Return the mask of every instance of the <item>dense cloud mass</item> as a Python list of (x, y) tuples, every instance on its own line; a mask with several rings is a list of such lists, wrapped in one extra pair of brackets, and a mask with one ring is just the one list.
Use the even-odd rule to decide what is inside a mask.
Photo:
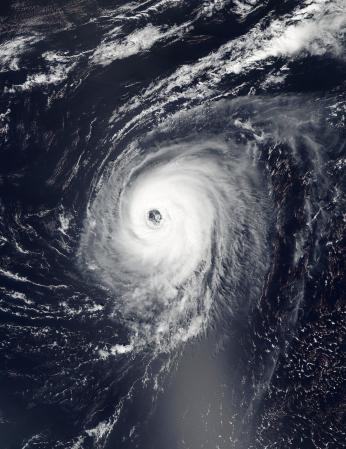
[[(96, 278), (121, 295), (119, 308), (122, 313), (138, 316), (148, 322), (145, 328), (135, 322), (135, 333), (138, 338), (144, 331), (149, 341), (154, 340), (160, 345), (174, 345), (196, 335), (207, 326), (211, 305), (221, 286), (234, 290), (244, 275), (244, 258), (257, 258), (258, 270), (263, 272), (267, 260), (266, 231), (267, 200), (261, 188), (259, 175), (246, 154), (247, 146), (235, 139), (239, 129), (230, 127), (223, 137), (221, 130), (213, 137), (218, 140), (203, 139), (193, 134), (180, 141), (173, 139), (168, 143), (158, 130), (120, 155), (110, 167), (107, 175), (90, 204), (82, 235), (80, 251), (82, 262)], [(228, 294), (223, 300), (230, 309), (238, 307), (237, 300)], [(183, 118), (195, 129), (202, 111), (198, 111), (197, 119), (187, 115)], [(230, 109), (224, 105), (218, 105), (213, 114), (218, 117)], [(168, 126), (170, 133), (180, 131), (173, 118)], [(252, 288), (257, 289), (259, 281), (255, 275)]]

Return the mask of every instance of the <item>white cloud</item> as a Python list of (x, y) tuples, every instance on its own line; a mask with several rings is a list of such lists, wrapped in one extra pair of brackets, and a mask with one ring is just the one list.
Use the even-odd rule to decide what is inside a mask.
[(313, 55), (329, 52), (339, 55), (343, 52), (340, 42), (342, 36), (345, 32), (346, 22), (346, 14), (331, 14), (322, 17), (316, 20), (311, 19), (288, 26), (281, 36), (273, 38), (267, 47), (268, 54), (274, 56), (286, 56), (295, 55), (301, 52), (305, 51)]
[(38, 36), (18, 36), (13, 39), (6, 41), (0, 45), (0, 72), (8, 71), (9, 70), (16, 71), (20, 69), (20, 57), (27, 49), (29, 47), (39, 39)]
[(14, 85), (9, 88), (5, 88), (5, 92), (28, 91), (38, 86), (43, 87), (50, 85), (57, 85), (66, 79), (76, 63), (72, 61), (73, 57), (68, 56), (63, 53), (46, 52), (42, 56), (47, 63), (48, 71), (46, 72), (37, 73), (28, 75), (24, 83), (18, 85)]
[(164, 36), (159, 28), (150, 24), (143, 28), (135, 31), (127, 36), (123, 39), (119, 38), (112, 41), (104, 41), (96, 50), (92, 56), (91, 61), (100, 65), (105, 66), (118, 59), (122, 59), (148, 49), (154, 45), (160, 38)]

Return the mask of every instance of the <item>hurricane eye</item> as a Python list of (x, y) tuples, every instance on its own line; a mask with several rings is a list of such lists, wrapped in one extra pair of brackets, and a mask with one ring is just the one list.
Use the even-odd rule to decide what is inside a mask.
[(149, 224), (153, 225), (154, 226), (160, 226), (160, 225), (162, 222), (162, 218), (163, 218), (160, 211), (156, 209), (152, 209), (150, 210), (149, 211), (147, 217)]

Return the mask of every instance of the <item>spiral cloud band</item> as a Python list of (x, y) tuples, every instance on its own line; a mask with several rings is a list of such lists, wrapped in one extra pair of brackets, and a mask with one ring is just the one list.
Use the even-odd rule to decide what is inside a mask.
[[(251, 256), (258, 258), (258, 266), (262, 264), (265, 233), (262, 207), (258, 200), (260, 188), (258, 184), (257, 174), (246, 153), (246, 149), (227, 139), (206, 139), (202, 141), (195, 136), (184, 141), (165, 143), (144, 149), (139, 146), (132, 146), (120, 155), (113, 164), (107, 176), (103, 178), (89, 206), (80, 248), (81, 261), (95, 279), (116, 295), (115, 307), (130, 324), (139, 342), (168, 342), (170, 346), (196, 335), (206, 327), (213, 310), (213, 303), (223, 304), (231, 311), (239, 306), (231, 293), (242, 287), (242, 276), (249, 274), (246, 265)], [(222, 288), (228, 290), (227, 296), (222, 293)]]

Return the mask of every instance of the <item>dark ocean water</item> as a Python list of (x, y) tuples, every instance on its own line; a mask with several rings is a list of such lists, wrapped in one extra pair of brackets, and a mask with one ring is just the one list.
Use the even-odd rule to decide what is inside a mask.
[[(345, 445), (345, 168), (346, 66), (345, 57), (346, 1), (168, 0), (139, 1), (75, 0), (66, 3), (59, 0), (5, 1), (0, 6), (0, 392), (0, 449), (265, 449), (342, 449)], [(163, 221), (151, 236), (135, 213), (159, 208)]]

